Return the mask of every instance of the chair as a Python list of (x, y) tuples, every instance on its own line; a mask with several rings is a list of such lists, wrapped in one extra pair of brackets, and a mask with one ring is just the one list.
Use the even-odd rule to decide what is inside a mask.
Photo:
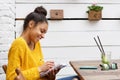
[[(13, 80), (26, 80), (25, 79), (19, 69), (16, 69), (15, 71), (17, 74), (18, 76), (20, 73), (21, 78), (19, 79), (17, 77)], [(7, 69), (7, 65), (2, 65), (3, 70), (5, 73), (6, 74)]]
[(2, 65), (2, 67), (6, 75), (7, 65)]

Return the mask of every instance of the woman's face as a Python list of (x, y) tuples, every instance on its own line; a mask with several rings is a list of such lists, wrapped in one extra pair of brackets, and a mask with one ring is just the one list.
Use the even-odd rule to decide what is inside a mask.
[(39, 41), (40, 39), (44, 38), (46, 31), (47, 33), (48, 28), (48, 24), (44, 22), (45, 23), (39, 23), (35, 26), (32, 27), (30, 31), (30, 37), (31, 41), (35, 43)]

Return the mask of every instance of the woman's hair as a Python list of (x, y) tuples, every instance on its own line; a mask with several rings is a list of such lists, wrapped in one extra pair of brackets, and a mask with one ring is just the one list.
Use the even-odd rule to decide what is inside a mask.
[(36, 26), (39, 22), (42, 23), (46, 22), (48, 24), (46, 17), (47, 13), (46, 9), (41, 6), (36, 8), (35, 8), (34, 12), (32, 12), (26, 16), (26, 17), (24, 21), (23, 27), (23, 31), (27, 29), (25, 28), (27, 28), (30, 21), (33, 20), (35, 23)]

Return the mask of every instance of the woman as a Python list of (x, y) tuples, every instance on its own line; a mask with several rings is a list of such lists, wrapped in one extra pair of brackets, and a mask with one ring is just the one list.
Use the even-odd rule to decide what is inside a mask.
[(8, 63), (6, 76), (6, 80), (14, 80), (14, 78), (18, 75), (15, 73), (15, 69), (19, 68), (21, 71), (23, 75), (26, 80), (42, 80), (40, 76), (40, 73), (46, 71), (50, 69), (54, 66), (54, 62), (53, 61), (49, 61), (45, 62), (43, 60), (43, 56), (40, 45), (39, 40), (40, 40), (45, 37), (44, 36), (48, 29), (48, 23), (46, 19), (47, 11), (41, 6), (39, 7), (37, 7), (34, 11), (27, 15), (24, 21), (23, 30), (22, 35), (21, 33), (20, 37), (16, 38), (13, 42), (10, 48), (8, 55)]
[[(24, 21), (23, 30), (21, 36), (14, 40), (9, 51), (8, 56), (8, 63), (6, 76), (6, 80), (44, 80), (55, 80), (55, 76), (59, 70), (53, 70), (52, 67), (54, 66), (54, 62), (53, 61), (49, 61), (45, 62), (43, 60), (43, 56), (40, 45), (39, 40), (40, 40), (45, 37), (44, 36), (48, 29), (48, 23), (46, 19), (47, 12), (44, 8), (40, 6), (41, 7), (37, 7), (34, 11), (27, 15)], [(46, 76), (43, 78), (39, 75), (42, 73), (49, 70), (50, 70), (50, 73)], [(68, 79), (72, 80), (73, 77), (69, 77)], [(65, 80), (67, 78), (62, 78)]]

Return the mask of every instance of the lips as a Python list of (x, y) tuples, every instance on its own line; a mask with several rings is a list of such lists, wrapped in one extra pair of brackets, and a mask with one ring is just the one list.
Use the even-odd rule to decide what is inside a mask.
[(36, 38), (38, 39), (36, 40), (39, 40), (43, 38), (40, 36)]

